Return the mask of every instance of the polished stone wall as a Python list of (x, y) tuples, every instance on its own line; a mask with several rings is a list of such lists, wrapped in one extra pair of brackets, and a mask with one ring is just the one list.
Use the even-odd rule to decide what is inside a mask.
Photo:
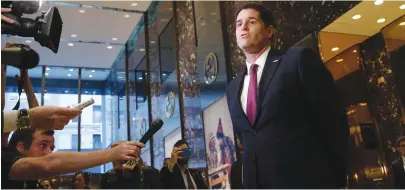
[(388, 166), (390, 164), (397, 158), (395, 150), (395, 144), (396, 140), (402, 131), (401, 124), (403, 122), (402, 117), (402, 111), (392, 68), (391, 62), (389, 58), (382, 33), (378, 33), (360, 44), (363, 60), (362, 69), (366, 77), (369, 99), (370, 109), (372, 114), (376, 121), (381, 142), (381, 147), (385, 154), (384, 156)]
[[(292, 46), (309, 34), (314, 31), (319, 31), (332, 22), (340, 16), (359, 3), (360, 2), (326, 1), (314, 1), (310, 2), (298, 1), (263, 1), (259, 2), (256, 2), (262, 4), (272, 11), (276, 26), (276, 32), (272, 41), (272, 47), (281, 50), (285, 50)], [(221, 2), (223, 11), (226, 13), (224, 20), (227, 27), (228, 34), (229, 48), (230, 52), (228, 57), (232, 66), (232, 76), (235, 76), (244, 68), (245, 58), (242, 51), (237, 46), (235, 35), (235, 23), (236, 13), (244, 4), (254, 2), (254, 1), (227, 1)]]

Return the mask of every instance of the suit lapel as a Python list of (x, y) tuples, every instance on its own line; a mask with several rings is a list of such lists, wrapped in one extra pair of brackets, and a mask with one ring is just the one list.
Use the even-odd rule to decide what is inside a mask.
[(259, 84), (258, 94), (256, 112), (255, 125), (260, 115), (262, 105), (264, 97), (270, 85), (270, 83), (281, 61), (281, 57), (279, 53), (275, 50), (271, 50), (268, 55), (266, 61), (261, 77)]

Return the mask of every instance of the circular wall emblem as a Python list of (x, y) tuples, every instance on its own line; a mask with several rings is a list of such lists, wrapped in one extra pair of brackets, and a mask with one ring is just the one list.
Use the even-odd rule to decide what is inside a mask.
[(173, 116), (175, 108), (175, 94), (173, 92), (169, 92), (166, 98), (165, 103), (165, 108), (166, 116), (170, 118), (172, 116)]
[(214, 82), (217, 79), (218, 75), (218, 60), (216, 55), (214, 52), (210, 52), (207, 56), (204, 63), (204, 75), (206, 84), (210, 84)]

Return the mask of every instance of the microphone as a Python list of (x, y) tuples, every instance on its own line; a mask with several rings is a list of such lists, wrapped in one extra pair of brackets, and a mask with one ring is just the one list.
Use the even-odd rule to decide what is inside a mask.
[[(152, 123), (150, 128), (148, 130), (142, 137), (139, 142), (145, 144), (152, 138), (155, 133), (161, 129), (164, 123), (163, 122), (161, 119), (155, 119)], [(136, 165), (137, 163), (137, 161), (127, 161), (124, 165), (124, 167), (132, 170)]]
[(36, 67), (39, 63), (40, 58), (39, 57), (38, 53), (34, 50), (28, 47), (24, 46), (19, 46), (21, 47), (17, 47), (3, 48), (1, 51), (2, 56), (1, 57), (1, 64), (3, 64), (15, 67), (21, 69), (30, 69)]

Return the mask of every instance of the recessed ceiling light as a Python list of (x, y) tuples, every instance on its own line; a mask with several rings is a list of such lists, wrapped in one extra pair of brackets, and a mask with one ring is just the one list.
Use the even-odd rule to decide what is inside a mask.
[(344, 60), (342, 59), (337, 59), (336, 62), (342, 62)]
[(357, 51), (358, 50), (353, 50), (353, 53), (356, 53)]
[(71, 34), (71, 38), (72, 37), (74, 38), (78, 36), (75, 34)]
[(404, 4), (399, 7), (401, 9), (405, 9), (405, 4)]
[(68, 74), (66, 75), (70, 77), (71, 75), (72, 74)]
[(150, 41), (151, 44), (155, 44), (155, 41)]
[(68, 70), (72, 72), (73, 70), (74, 69), (70, 69)]
[(107, 46), (108, 49), (112, 49), (114, 47), (110, 46)]
[(115, 37), (111, 39), (114, 41), (118, 40), (118, 38), (115, 38)]
[(72, 43), (67, 43), (69, 44), (67, 45), (72, 47), (74, 44)]
[(382, 0), (377, 0), (373, 3), (376, 5), (380, 5), (383, 4), (384, 1)]
[(31, 43), (33, 41), (29, 40), (24, 41), (27, 43)]
[(338, 51), (340, 49), (337, 47), (335, 47), (330, 50), (332, 51)]
[(130, 16), (131, 15), (127, 14), (123, 16), (126, 18), (129, 18)]
[(405, 22), (402, 22), (398, 25), (403, 26), (405, 25)]
[(381, 18), (377, 20), (377, 23), (382, 23), (386, 21), (386, 19), (385, 18)]
[(140, 51), (143, 52), (146, 50), (143, 48), (141, 48)]
[(144, 78), (140, 77), (137, 79), (141, 80)]
[(164, 76), (166, 76), (166, 73), (161, 74)]
[(82, 9), (78, 11), (80, 12), (78, 13), (85, 13), (86, 11)]
[(95, 71), (96, 70), (92, 70), (93, 74)]
[(45, 73), (46, 76), (50, 75), (48, 74), (50, 73)]
[(50, 70), (49, 66), (48, 68), (47, 66), (46, 70)]
[(355, 15), (351, 18), (355, 20), (362, 18), (361, 17), (361, 15), (357, 14), (358, 15)]
[(138, 3), (131, 3), (131, 6), (135, 6), (134, 7), (138, 5)]
[(91, 78), (94, 76), (90, 75), (88, 76)]

